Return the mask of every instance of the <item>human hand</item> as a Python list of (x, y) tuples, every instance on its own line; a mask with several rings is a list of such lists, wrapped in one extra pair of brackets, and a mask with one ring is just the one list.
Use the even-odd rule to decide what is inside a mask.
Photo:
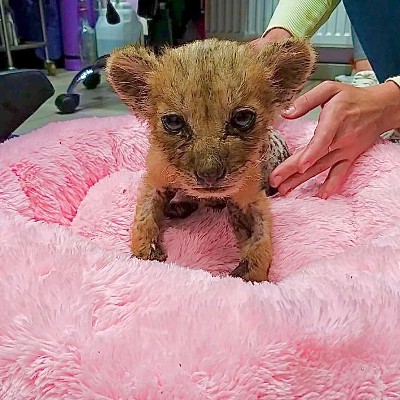
[(282, 28), (273, 28), (264, 36), (260, 38), (254, 40), (250, 42), (250, 44), (254, 49), (259, 51), (263, 49), (264, 47), (273, 42), (277, 42), (292, 37), (291, 33), (286, 30)]
[(335, 82), (324, 82), (294, 101), (292, 106), (282, 113), (283, 117), (289, 119), (299, 118), (318, 106), (323, 107), (312, 139), (308, 145), (293, 155), (275, 169), (270, 176), (270, 185), (277, 188), (283, 196), (299, 185), (324, 171), (329, 170), (329, 174), (318, 192), (318, 196), (325, 199), (337, 191), (347, 178), (350, 168), (357, 158), (375, 143), (383, 132), (400, 126), (400, 89), (394, 82), (390, 81), (373, 87), (359, 88)]

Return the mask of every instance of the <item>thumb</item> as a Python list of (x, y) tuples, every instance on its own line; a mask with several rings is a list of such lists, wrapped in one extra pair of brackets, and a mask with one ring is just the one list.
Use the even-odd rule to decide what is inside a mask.
[(305, 94), (297, 98), (289, 107), (282, 111), (281, 116), (287, 119), (295, 119), (303, 116), (315, 108), (324, 104), (328, 101), (334, 96), (341, 90), (341, 85), (335, 82), (327, 81), (322, 83)]

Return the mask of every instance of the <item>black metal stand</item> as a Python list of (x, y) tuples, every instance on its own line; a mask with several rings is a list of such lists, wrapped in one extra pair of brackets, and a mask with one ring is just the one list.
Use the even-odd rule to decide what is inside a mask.
[(94, 89), (100, 84), (101, 80), (100, 71), (105, 67), (108, 55), (106, 55), (101, 57), (91, 66), (85, 68), (78, 72), (73, 79), (67, 89), (66, 93), (60, 95), (56, 98), (55, 103), (56, 106), (62, 114), (67, 114), (74, 113), (78, 107), (80, 102), (80, 95), (74, 92), (76, 88), (81, 82), (88, 90)]
[(11, 45), (10, 40), (8, 33), (6, 15), (4, 4), (3, 0), (0, 0), (0, 20), (1, 24), (0, 31), (0, 38), (4, 45), (0, 47), (0, 52), (5, 52), (7, 57), (8, 69), (13, 70), (15, 69), (12, 56), (12, 51), (24, 50), (29, 49), (44, 48), (45, 56), (46, 57), (45, 64), (45, 68), (47, 69), (48, 75), (56, 75), (56, 68), (54, 62), (49, 59), (48, 49), (47, 44), (47, 37), (44, 11), (43, 0), (38, 0), (41, 24), (42, 34), (43, 39), (42, 42), (34, 42), (25, 44), (17, 45)]

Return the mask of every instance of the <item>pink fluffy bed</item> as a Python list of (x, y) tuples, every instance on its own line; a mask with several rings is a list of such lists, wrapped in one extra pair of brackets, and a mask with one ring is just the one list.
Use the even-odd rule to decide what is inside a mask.
[[(86, 119), (54, 124), (0, 146), (0, 399), (188, 399), (399, 399), (400, 392), (400, 146), (381, 142), (358, 161), (342, 192), (326, 201), (313, 196), (322, 177), (309, 182), (286, 197), (273, 199), (275, 257), (271, 275), (273, 282), (253, 285), (225, 276), (239, 261), (234, 238), (225, 213), (204, 212), (174, 223), (165, 231), (164, 240), (169, 256), (167, 263), (147, 262), (129, 258), (129, 229), (132, 221), (138, 184), (142, 174), (147, 146), (146, 127), (130, 115), (116, 118)], [(280, 126), (293, 149), (303, 145), (313, 133), (314, 121), (302, 121)]]

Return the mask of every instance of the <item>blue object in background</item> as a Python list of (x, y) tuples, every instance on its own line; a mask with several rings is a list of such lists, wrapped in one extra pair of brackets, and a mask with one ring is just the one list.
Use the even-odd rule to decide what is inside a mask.
[(400, 16), (400, 8), (398, 0), (381, 0), (379, 3), (374, 0), (342, 0), (349, 18), (364, 51), (379, 81), (384, 82), (387, 78), (399, 75), (400, 71), (400, 46), (398, 36)]
[[(43, 41), (38, 0), (10, 0), (10, 5), (13, 11), (13, 14), (19, 37), (26, 41)], [(49, 57), (53, 60), (57, 60), (61, 58), (63, 54), (62, 47), (62, 40), (61, 25), (58, 0), (43, 0), (43, 4), (45, 12), (45, 17), (47, 32)], [(36, 55), (41, 59), (45, 61), (44, 49), (40, 48), (35, 50)]]

